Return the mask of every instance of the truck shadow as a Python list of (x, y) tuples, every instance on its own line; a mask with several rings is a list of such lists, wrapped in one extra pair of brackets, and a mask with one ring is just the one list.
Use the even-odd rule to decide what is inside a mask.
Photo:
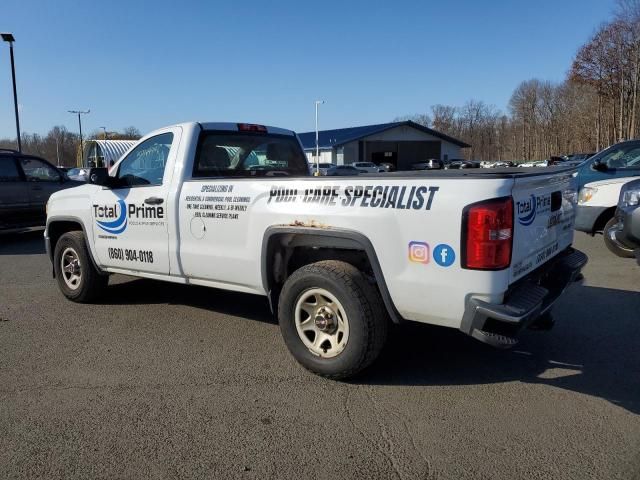
[(357, 379), (355, 383), (381, 385), (468, 385), (518, 381), (552, 386), (602, 398), (631, 412), (640, 414), (640, 293), (629, 291), (575, 285), (571, 287), (555, 308), (556, 327), (550, 332), (523, 332), (520, 344), (512, 350), (497, 350), (482, 344), (453, 330), (414, 324), (394, 329), (384, 352), (374, 366)]
[[(454, 330), (411, 323), (393, 328), (388, 343), (379, 360), (368, 370), (352, 382), (356, 384), (421, 386), (486, 384), (517, 381), (548, 385), (605, 399), (636, 414), (640, 414), (640, 346), (640, 293), (628, 291), (573, 285), (555, 308), (554, 315), (558, 323), (551, 333), (524, 331), (521, 343), (512, 350), (497, 350), (482, 344)], [(143, 304), (166, 303), (186, 305), (276, 325), (277, 321), (270, 312), (267, 300), (263, 297), (213, 289), (138, 279), (110, 285), (106, 303), (121, 304)]]
[(109, 284), (108, 293), (101, 299), (100, 303), (108, 305), (142, 305), (167, 303), (177, 305), (184, 305), (203, 309), (222, 314), (236, 316), (260, 322), (277, 324), (277, 320), (271, 313), (267, 298), (262, 296), (228, 291), (205, 287), (185, 285), (142, 279), (130, 279), (130, 277), (119, 277), (127, 280)]
[(45, 253), (45, 244), (43, 234), (43, 227), (36, 229), (30, 229), (20, 233), (4, 233), (0, 232), (0, 255), (36, 255)]

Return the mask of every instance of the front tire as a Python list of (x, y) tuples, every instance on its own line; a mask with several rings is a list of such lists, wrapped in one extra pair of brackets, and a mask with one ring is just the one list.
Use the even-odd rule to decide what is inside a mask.
[(301, 365), (316, 374), (333, 379), (346, 379), (352, 377), (367, 367), (377, 358), (385, 343), (389, 321), (378, 291), (357, 268), (345, 262), (329, 260), (306, 265), (294, 272), (284, 284), (279, 301), (279, 324), (285, 343), (292, 354)]
[(617, 224), (617, 219), (614, 217), (607, 222), (603, 230), (603, 235), (605, 244), (609, 251), (613, 253), (617, 256), (623, 258), (634, 258), (634, 251), (626, 248), (622, 246), (614, 240), (611, 236), (615, 234), (615, 227)]
[(108, 283), (108, 276), (99, 273), (92, 262), (86, 244), (83, 232), (77, 231), (64, 233), (57, 242), (55, 248), (53, 262), (58, 285), (62, 293), (70, 300), (80, 303), (89, 303), (99, 298)]

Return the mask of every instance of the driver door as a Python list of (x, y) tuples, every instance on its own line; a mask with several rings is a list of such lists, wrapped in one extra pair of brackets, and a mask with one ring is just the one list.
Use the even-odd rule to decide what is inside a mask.
[(166, 166), (174, 164), (181, 133), (180, 128), (173, 128), (147, 139), (134, 148), (117, 166), (113, 188), (103, 188), (94, 196), (92, 208), (94, 242), (98, 259), (101, 265), (107, 267), (169, 275), (169, 226), (170, 216), (167, 211), (166, 206), (172, 169)]

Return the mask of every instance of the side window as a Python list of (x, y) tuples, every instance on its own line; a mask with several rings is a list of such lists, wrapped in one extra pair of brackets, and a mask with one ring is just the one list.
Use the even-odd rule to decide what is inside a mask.
[(601, 162), (606, 164), (608, 168), (617, 169), (622, 169), (627, 168), (636, 169), (640, 168), (640, 146), (634, 146), (624, 145), (613, 149), (600, 159)]
[(27, 181), (50, 182), (59, 182), (61, 178), (60, 173), (54, 168), (48, 164), (36, 158), (21, 158), (20, 160), (21, 166), (23, 170)]
[(640, 147), (629, 150), (621, 159), (621, 166), (618, 168), (631, 168), (636, 169), (640, 168)]
[(17, 182), (21, 180), (19, 172), (15, 162), (13, 158), (6, 157), (2, 158), (0, 156), (0, 182)]
[(117, 177), (120, 181), (120, 187), (161, 185), (169, 153), (173, 140), (173, 133), (165, 133), (148, 139), (133, 149), (120, 164)]

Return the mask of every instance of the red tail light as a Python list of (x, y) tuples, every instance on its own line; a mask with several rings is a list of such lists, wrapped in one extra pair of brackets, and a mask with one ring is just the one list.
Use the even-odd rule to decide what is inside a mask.
[(513, 199), (509, 197), (482, 202), (466, 207), (463, 217), (463, 231), (462, 264), (463, 268), (485, 270), (500, 270), (509, 267), (511, 260), (513, 232)]
[(242, 123), (238, 123), (240, 124), (237, 124), (239, 132), (240, 131), (247, 131), (254, 132), (267, 133), (267, 129), (266, 127), (262, 125), (252, 124)]

